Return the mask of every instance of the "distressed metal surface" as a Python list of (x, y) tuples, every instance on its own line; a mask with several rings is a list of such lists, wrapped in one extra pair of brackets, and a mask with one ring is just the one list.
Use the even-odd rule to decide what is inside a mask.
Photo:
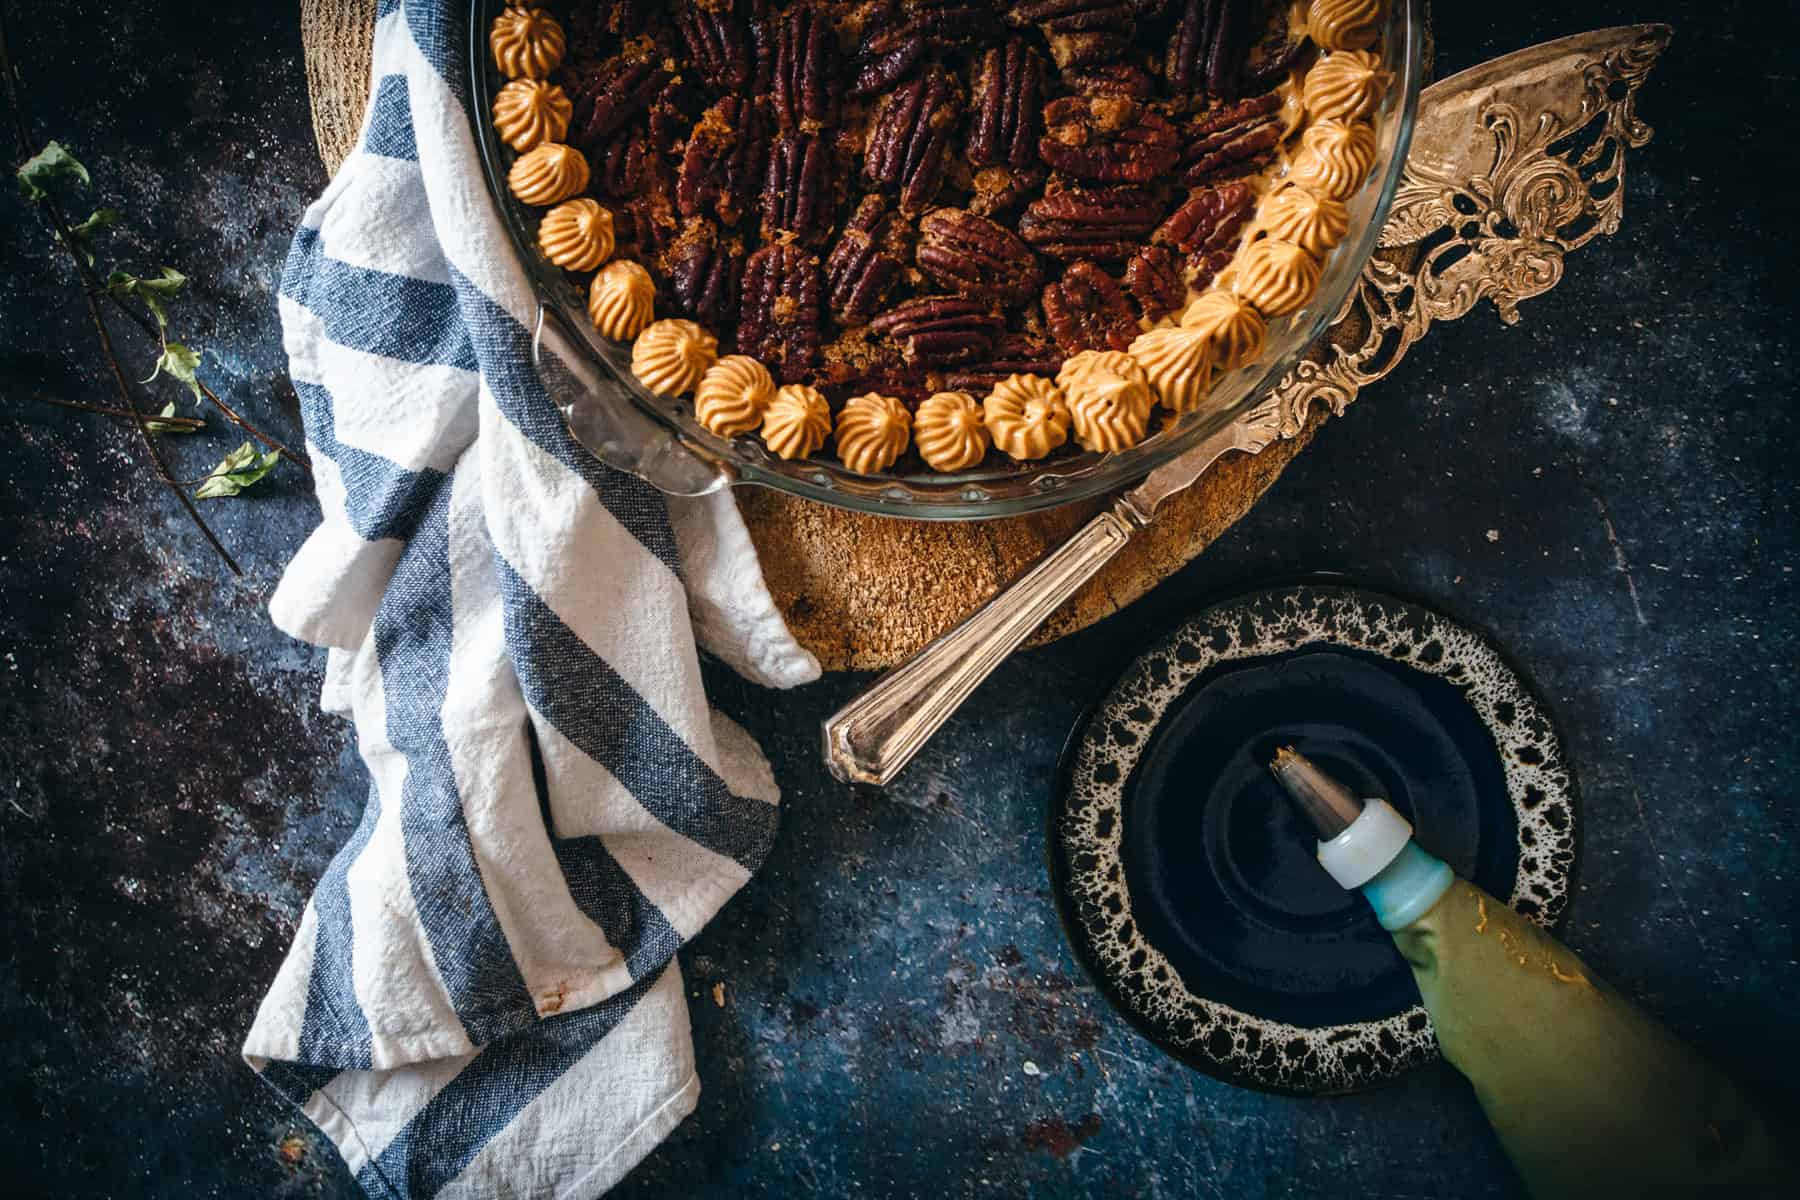
[[(1319, 1102), (1238, 1092), (1156, 1057), (1082, 982), (1057, 930), (1043, 870), (1043, 795), (1064, 733), (1151, 633), (1215, 594), (1283, 572), (1326, 568), (1427, 600), (1495, 633), (1557, 709), (1582, 786), (1584, 828), (1566, 937), (1596, 969), (1746, 1077), (1790, 1090), (1800, 1064), (1792, 910), (1800, 903), (1800, 821), (1793, 798), (1797, 568), (1794, 278), (1772, 248), (1792, 202), (1768, 178), (1791, 77), (1753, 64), (1800, 33), (1769, 7), (1542, 3), (1437, 7), (1441, 74), (1557, 34), (1657, 15), (1678, 30), (1639, 106), (1658, 139), (1633, 155), (1630, 212), (1510, 329), (1480, 310), (1414, 348), (1381, 391), (1332, 424), (1245, 522), (1127, 614), (1007, 664), (885, 798), (835, 785), (818, 762), (813, 730), (862, 680), (843, 676), (777, 700), (710, 670), (718, 701), (761, 736), (787, 789), (784, 829), (767, 868), (685, 954), (705, 1091), (698, 1112), (615, 1193), (621, 1197), (855, 1195), (1427, 1196), (1517, 1195), (1464, 1085), (1435, 1069), (1371, 1095)], [(0, 1153), (16, 1195), (125, 1196), (355, 1195), (317, 1145), (283, 1140), (302, 1127), (236, 1061), (235, 1048), (315, 878), (362, 804), (343, 726), (315, 714), (321, 659), (268, 630), (259, 605), (317, 510), (292, 475), (239, 505), (211, 508), (251, 572), (233, 587), (130, 461), (122, 432), (27, 400), (32, 389), (90, 396), (100, 383), (76, 309), (44, 300), (62, 267), (0, 199), (0, 540), (0, 1072)], [(102, 200), (128, 200), (131, 256), (183, 266), (200, 286), (191, 322), (228, 397), (287, 435), (298, 427), (282, 370), (272, 294), (289, 228), (321, 180), (307, 127), (296, 17), (287, 7), (37, 1), (8, 7), (8, 23), (52, 129), (102, 168)], [(219, 436), (188, 452), (209, 463), (235, 442)]]

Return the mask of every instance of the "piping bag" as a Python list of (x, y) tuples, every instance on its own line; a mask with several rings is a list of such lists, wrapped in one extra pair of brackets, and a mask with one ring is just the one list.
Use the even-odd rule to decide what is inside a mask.
[(1343, 888), (1360, 890), (1412, 969), (1445, 1059), (1468, 1078), (1505, 1151), (1536, 1200), (1579, 1197), (1800, 1196), (1800, 1172), (1786, 1159), (1763, 1119), (1735, 1084), (1601, 981), (1567, 948), (1416, 845), (1408, 821), (1381, 798), (1360, 799), (1292, 749), (1282, 748), (1270, 769), (1319, 833), (1318, 861)]

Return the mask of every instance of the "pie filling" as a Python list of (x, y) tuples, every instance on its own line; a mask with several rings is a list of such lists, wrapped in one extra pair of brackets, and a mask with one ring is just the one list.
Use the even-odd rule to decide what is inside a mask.
[(676, 0), (507, 7), (489, 29), (494, 63), (510, 81), (491, 99), (495, 131), (516, 154), (507, 183), (517, 201), (542, 209), (538, 249), (552, 265), (590, 279), (588, 313), (603, 336), (633, 343), (632, 367), (642, 385), (663, 396), (693, 396), (697, 421), (721, 437), (755, 437), (787, 460), (831, 450), (849, 471), (875, 475), (911, 458), (936, 471), (967, 471), (992, 452), (1023, 462), (1059, 453), (1122, 451), (1202, 403), (1216, 375), (1257, 358), (1269, 319), (1303, 308), (1316, 293), (1324, 256), (1350, 232), (1346, 203), (1373, 167), (1377, 148), (1370, 119), (1391, 81), (1375, 52), (1383, 0)]

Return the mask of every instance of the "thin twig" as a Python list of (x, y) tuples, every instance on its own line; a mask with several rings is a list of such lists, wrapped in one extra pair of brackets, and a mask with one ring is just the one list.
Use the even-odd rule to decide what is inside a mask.
[[(130, 411), (65, 400), (58, 398), (38, 395), (36, 398), (42, 402), (80, 411), (101, 415), (130, 419), (133, 415)], [(157, 424), (178, 426), (188, 429), (202, 429), (205, 423), (203, 419), (177, 416), (163, 416), (159, 414), (151, 419)]]
[[(242, 575), (241, 568), (199, 512), (185, 490), (175, 482), (132, 392), (118, 359), (99, 307), (92, 293), (84, 287), (83, 297), (121, 400), (139, 434), (139, 438), (155, 469), (158, 478), (176, 497), (191, 519), (234, 575)], [(3, 14), (0, 14), (0, 76), (4, 77), (6, 94), (13, 113), (21, 163), (30, 156), (32, 141), (18, 93), (14, 64), (5, 35)], [(53, 197), (46, 196), (41, 203), (42, 209), (63, 247), (75, 264), (79, 276), (85, 280), (89, 274), (69, 232), (67, 223)]]

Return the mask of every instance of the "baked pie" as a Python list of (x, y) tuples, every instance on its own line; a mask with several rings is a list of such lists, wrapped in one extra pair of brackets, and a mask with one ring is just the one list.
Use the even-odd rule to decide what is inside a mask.
[(939, 472), (970, 470), (992, 451), (1016, 460), (1125, 449), (1202, 403), (1214, 377), (1259, 355), (1267, 321), (1310, 303), (1327, 253), (1350, 232), (1345, 202), (1375, 165), (1373, 115), (1390, 83), (1376, 51), (1383, 0), (622, 0), (616, 3), (510, 4), (489, 30), (495, 65), (510, 81), (491, 102), (497, 131), (520, 154), (508, 177), (516, 200), (543, 208), (539, 247), (551, 263), (591, 280), (589, 312), (601, 334), (632, 341), (639, 381), (663, 396), (693, 395), (697, 421), (721, 437), (759, 437), (782, 459), (833, 451), (850, 471), (872, 474), (914, 461)]

